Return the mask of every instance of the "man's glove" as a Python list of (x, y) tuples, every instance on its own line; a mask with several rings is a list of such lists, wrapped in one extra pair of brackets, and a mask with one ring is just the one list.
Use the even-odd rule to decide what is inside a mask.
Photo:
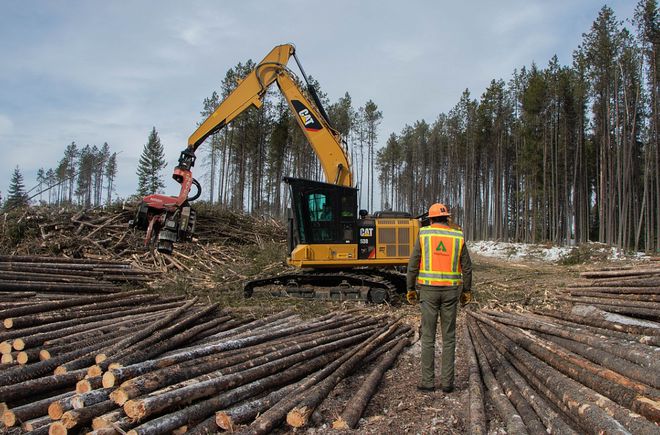
[(474, 302), (474, 300), (473, 295), (471, 290), (467, 291), (463, 291), (460, 296), (460, 302), (461, 306), (464, 306), (473, 302)]
[(406, 297), (407, 300), (411, 305), (415, 305), (418, 301), (419, 300), (417, 291), (415, 290), (408, 290)]

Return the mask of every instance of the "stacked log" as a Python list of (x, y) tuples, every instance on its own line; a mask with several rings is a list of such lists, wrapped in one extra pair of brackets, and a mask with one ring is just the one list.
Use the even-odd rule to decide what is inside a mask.
[[(566, 313), (559, 311), (522, 312), (482, 310), (468, 313), (469, 344), (474, 347), (476, 356), (470, 367), (471, 378), (478, 373), (482, 378), (490, 399), (502, 417), (510, 433), (631, 433), (648, 434), (657, 433), (660, 420), (660, 353), (657, 346), (660, 335), (660, 325), (645, 321), (643, 327), (635, 325), (636, 319), (632, 318), (613, 320), (594, 317), (589, 314)], [(477, 420), (472, 421), (474, 413), (470, 407), (470, 426), (483, 433), (484, 425)], [(640, 329), (629, 330), (627, 322)], [(477, 408), (477, 417), (482, 415)]]
[(0, 300), (12, 300), (29, 298), (38, 299), (50, 298), (48, 294), (58, 293), (60, 298), (70, 295), (114, 293), (121, 291), (119, 284), (132, 283), (139, 283), (151, 281), (155, 272), (135, 268), (130, 263), (119, 261), (84, 259), (78, 259), (62, 257), (28, 256), (0, 256)]
[(616, 314), (655, 321), (660, 321), (660, 266), (652, 263), (647, 266), (636, 268), (625, 268), (610, 270), (599, 270), (580, 273), (582, 279), (578, 282), (568, 285), (566, 291), (559, 296), (560, 300), (566, 301), (574, 305), (587, 305), (612, 314)]
[[(219, 311), (218, 306), (200, 306), (195, 301), (165, 300), (135, 291), (127, 294), (95, 295), (5, 309), (0, 314), (22, 319), (3, 332), (11, 350), (18, 341), (30, 355), (49, 355), (48, 359), (0, 370), (0, 396), (7, 407), (2, 417), (6, 427), (28, 426), (43, 433), (65, 433), (88, 427), (105, 433), (120, 430), (136, 434), (173, 432), (183, 427), (200, 432), (207, 424), (218, 430), (216, 412), (224, 411), (232, 427), (254, 421), (257, 414), (233, 412), (235, 407), (258, 409), (269, 418), (268, 427), (279, 425), (290, 410), (300, 403), (319, 405), (342, 379), (372, 361), (379, 361), (361, 399), (360, 408), (351, 419), (357, 421), (384, 371), (409, 342), (410, 328), (390, 319), (338, 313), (306, 321), (287, 311), (261, 319), (242, 321), (226, 310)], [(80, 318), (72, 319), (66, 314), (74, 309), (82, 313)], [(114, 303), (115, 317), (106, 311), (109, 302)], [(285, 400), (284, 391), (290, 391), (297, 401)], [(275, 420), (267, 412), (272, 409), (277, 409)], [(113, 302), (127, 300), (125, 305)]]

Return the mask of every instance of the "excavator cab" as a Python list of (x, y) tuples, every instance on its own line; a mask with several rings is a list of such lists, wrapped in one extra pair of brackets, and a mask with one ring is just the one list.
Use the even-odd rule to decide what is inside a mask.
[(333, 184), (304, 179), (285, 177), (284, 181), (290, 186), (292, 201), (292, 214), (289, 221), (289, 254), (299, 244), (317, 245), (322, 244), (352, 244), (356, 242), (357, 200), (357, 189)]

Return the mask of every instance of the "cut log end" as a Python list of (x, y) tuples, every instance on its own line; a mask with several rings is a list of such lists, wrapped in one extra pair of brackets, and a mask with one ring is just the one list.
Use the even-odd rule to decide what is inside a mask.
[(27, 353), (23, 351), (22, 351), (18, 353), (16, 359), (19, 364), (23, 365), (27, 363), (29, 359), (29, 357)]
[(306, 407), (298, 408), (296, 407), (290, 411), (287, 415), (286, 421), (289, 426), (296, 428), (303, 427), (307, 422), (309, 418), (310, 414), (310, 410)]
[(51, 355), (49, 351), (45, 349), (43, 349), (39, 351), (39, 359), (42, 361), (47, 360), (51, 358)]
[(188, 428), (187, 426), (183, 426), (181, 427), (176, 429), (172, 431), (172, 434), (175, 435), (181, 435), (187, 432)]
[(14, 350), (19, 351), (24, 350), (25, 348), (25, 343), (23, 339), (19, 338), (12, 342), (12, 346)]
[(60, 421), (64, 427), (64, 428), (69, 429), (74, 428), (78, 423), (78, 416), (77, 412), (73, 411), (68, 411), (63, 414), (61, 419)]
[(124, 411), (131, 419), (136, 420), (140, 420), (145, 417), (146, 413), (143, 402), (139, 400), (128, 400), (123, 406)]
[(7, 354), (2, 354), (2, 356), (0, 358), (0, 364), (12, 364), (14, 359), (11, 353), (5, 353)]
[(11, 352), (12, 348), (11, 343), (6, 341), (2, 341), (4, 342), (0, 342), (0, 354), (7, 354)]
[(120, 388), (112, 392), (109, 397), (115, 403), (120, 406), (124, 406), (128, 401), (129, 399), (128, 395), (125, 391)]
[(55, 420), (59, 420), (61, 419), (64, 412), (63, 408), (59, 401), (56, 401), (51, 403), (48, 407), (48, 414), (51, 419)]
[(116, 377), (115, 376), (112, 372), (108, 371), (103, 374), (102, 380), (102, 384), (104, 388), (109, 388), (115, 386), (116, 381)]
[(10, 410), (5, 410), (3, 414), (3, 422), (6, 428), (7, 427), (13, 427), (16, 423), (16, 416), (14, 412)]
[(4, 318), (3, 324), (6, 329), (11, 329), (13, 326), (13, 319), (11, 318), (6, 318), (5, 320)]
[(67, 373), (67, 371), (66, 367), (62, 366), (58, 366), (54, 371), (54, 375), (61, 375)]
[(99, 354), (98, 353), (95, 357), (95, 363), (98, 364), (99, 364), (107, 359), (107, 355), (103, 353)]
[(51, 424), (50, 423), (49, 429), (48, 431), (49, 435), (66, 435), (68, 431), (64, 424), (60, 422), (55, 422)]
[(332, 426), (333, 429), (343, 430), (352, 429), (348, 426), (347, 422), (340, 417), (337, 418), (337, 419), (333, 421)]
[(102, 370), (100, 366), (98, 365), (94, 365), (88, 368), (87, 375), (88, 377), (92, 377), (101, 376), (102, 372)]
[(84, 379), (82, 380), (77, 382), (76, 385), (76, 393), (79, 394), (85, 393), (90, 391), (93, 389), (91, 384), (88, 379)]
[(108, 415), (101, 415), (103, 416), (95, 417), (92, 421), (92, 428), (95, 430), (105, 429), (108, 428), (112, 428), (112, 424), (115, 419), (111, 417), (109, 420)]
[(112, 363), (108, 366), (108, 370), (118, 369), (122, 367), (123, 366), (119, 363)]
[(224, 412), (217, 412), (215, 417), (216, 425), (222, 429), (229, 432), (234, 432), (235, 426), (231, 417)]

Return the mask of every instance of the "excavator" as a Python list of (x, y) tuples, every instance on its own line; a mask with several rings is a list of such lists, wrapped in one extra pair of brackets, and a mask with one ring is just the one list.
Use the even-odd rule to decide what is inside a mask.
[[(318, 158), (326, 181), (287, 177), (282, 180), (290, 187), (291, 204), (288, 222), (288, 264), (297, 268), (297, 272), (247, 282), (244, 287), (244, 295), (250, 298), (255, 288), (279, 286), (285, 289), (280, 292), (291, 296), (337, 300), (361, 300), (379, 303), (390, 301), (398, 293), (405, 292), (405, 276), (397, 272), (397, 268), (406, 266), (421, 223), (409, 213), (388, 211), (369, 214), (367, 210), (358, 210), (358, 193), (346, 148), (338, 131), (333, 128), (313, 86), (312, 87), (291, 43), (274, 47), (219, 105), (189, 138), (187, 146), (181, 153), (172, 177), (182, 186), (177, 197), (155, 194), (144, 197), (133, 222), (135, 227), (146, 231), (146, 242), (152, 241), (160, 252), (171, 253), (175, 243), (192, 240), (195, 229), (195, 212), (190, 203), (201, 195), (201, 186), (192, 176), (196, 150), (208, 137), (224, 128), (248, 108), (262, 106), (268, 88), (275, 83), (286, 100), (298, 124)], [(300, 80), (286, 65), (292, 56), (307, 86), (304, 92)], [(190, 196), (193, 185), (197, 191)]]

